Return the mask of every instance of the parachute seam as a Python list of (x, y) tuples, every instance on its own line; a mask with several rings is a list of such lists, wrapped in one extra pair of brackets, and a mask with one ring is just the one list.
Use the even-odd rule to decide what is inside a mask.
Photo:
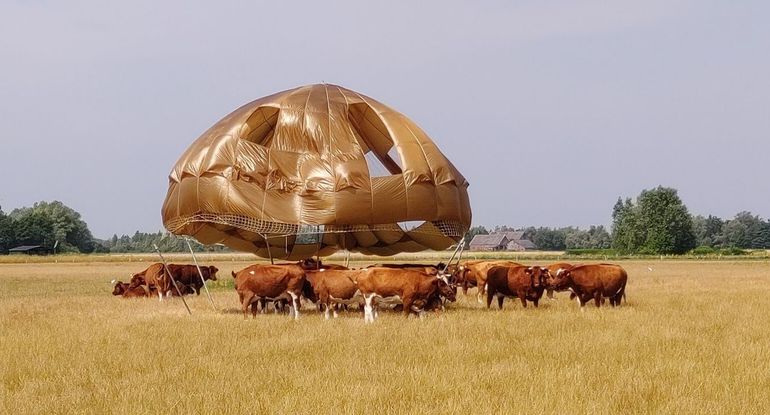
[[(370, 218), (369, 222), (372, 222), (374, 218), (374, 205), (373, 198), (374, 194), (372, 182), (371, 172), (367, 162), (367, 173), (369, 177), (370, 187)], [(347, 111), (349, 117), (350, 105), (346, 96), (342, 91), (341, 87), (337, 86), (338, 90), (345, 100)], [(359, 141), (355, 139), (355, 134), (350, 123), (347, 123), (349, 129), (353, 139), (357, 142)], [(362, 158), (364, 158), (364, 162), (366, 162), (365, 158), (365, 154), (359, 143), (359, 149), (361, 152)], [(336, 210), (335, 212), (335, 218), (336, 216)], [(359, 98), (361, 98), (359, 94)]]
[[(383, 122), (383, 124), (388, 131), (388, 135), (391, 140), (393, 146), (397, 146), (393, 133), (388, 125), (377, 112), (373, 109), (371, 104), (360, 94), (358, 92), (352, 91), (367, 105), (368, 109), (374, 111), (376, 116)], [(402, 159), (403, 168), (401, 168), (402, 172), (402, 180), (404, 187), (405, 193), (406, 215), (407, 219), (411, 217), (410, 213), (409, 192), (404, 172), (407, 166), (407, 160)], [(402, 231), (406, 232), (403, 228)]]

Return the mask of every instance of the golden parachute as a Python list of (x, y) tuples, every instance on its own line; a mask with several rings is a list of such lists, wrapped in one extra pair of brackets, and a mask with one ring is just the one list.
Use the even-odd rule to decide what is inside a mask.
[(327, 256), (340, 249), (377, 255), (445, 249), (459, 241), (470, 227), (471, 210), (467, 192), (468, 182), (422, 130), (404, 115), (371, 98), (336, 85), (318, 84), (296, 88), (265, 97), (242, 106), (218, 122), (194, 142), (179, 159), (169, 176), (169, 188), (162, 210), (164, 226), (173, 234), (191, 236), (205, 244), (221, 243), (235, 250), (252, 252), (264, 258), (304, 259), (314, 255)]

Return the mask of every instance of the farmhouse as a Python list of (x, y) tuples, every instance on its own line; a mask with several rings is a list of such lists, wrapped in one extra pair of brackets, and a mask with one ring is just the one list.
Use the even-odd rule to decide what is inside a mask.
[(536, 245), (531, 241), (523, 237), (524, 231), (509, 231), (507, 232), (497, 232), (487, 235), (475, 235), (470, 244), (470, 249), (478, 251), (521, 251), (537, 249)]

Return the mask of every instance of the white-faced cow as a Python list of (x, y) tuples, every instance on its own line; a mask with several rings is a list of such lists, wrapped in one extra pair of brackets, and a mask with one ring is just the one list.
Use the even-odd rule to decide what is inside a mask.
[(403, 303), (403, 312), (407, 318), (412, 312), (420, 315), (433, 296), (442, 289), (449, 295), (454, 294), (445, 277), (433, 276), (411, 269), (375, 268), (368, 268), (361, 271), (357, 276), (356, 283), (364, 298), (365, 304), (365, 322), (372, 322), (377, 318), (377, 312), (375, 306), (375, 302), (392, 303)]
[(625, 290), (628, 277), (626, 272), (622, 267), (612, 264), (592, 264), (575, 266), (549, 278), (549, 286), (558, 291), (571, 291), (575, 296), (581, 308), (593, 298), (596, 306), (600, 307), (605, 298), (609, 298), (611, 306), (619, 306), (621, 299), (625, 297)]
[[(548, 265), (546, 268), (548, 269), (550, 275), (558, 276), (562, 272), (573, 267), (574, 265), (569, 263), (563, 262), (559, 262)], [(546, 287), (546, 294), (549, 299), (555, 300), (554, 295), (554, 291), (551, 287)], [(571, 295), (570, 299), (574, 298)]]

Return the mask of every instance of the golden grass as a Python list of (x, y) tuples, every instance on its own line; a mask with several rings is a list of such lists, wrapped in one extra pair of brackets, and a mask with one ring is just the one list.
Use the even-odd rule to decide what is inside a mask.
[(766, 261), (713, 262), (677, 261), (622, 261), (629, 274), (628, 305), (617, 309), (588, 307), (584, 313), (563, 293), (535, 310), (507, 300), (503, 311), (482, 309), (473, 296), (461, 298), (444, 314), (406, 320), (399, 314), (383, 313), (375, 324), (365, 325), (361, 316), (352, 312), (330, 322), (306, 306), (298, 323), (277, 315), (261, 315), (255, 320), (242, 320), (229, 271), (246, 266), (247, 262), (220, 261), (220, 280), (212, 287), (218, 311), (212, 311), (204, 295), (188, 298), (194, 314), (188, 317), (179, 299), (160, 303), (155, 299), (126, 300), (111, 296), (110, 279), (143, 269), (148, 263), (0, 264), (0, 413), (389, 413), (532, 413), (763, 413), (770, 405), (770, 327), (767, 323), (770, 300), (770, 263)]

